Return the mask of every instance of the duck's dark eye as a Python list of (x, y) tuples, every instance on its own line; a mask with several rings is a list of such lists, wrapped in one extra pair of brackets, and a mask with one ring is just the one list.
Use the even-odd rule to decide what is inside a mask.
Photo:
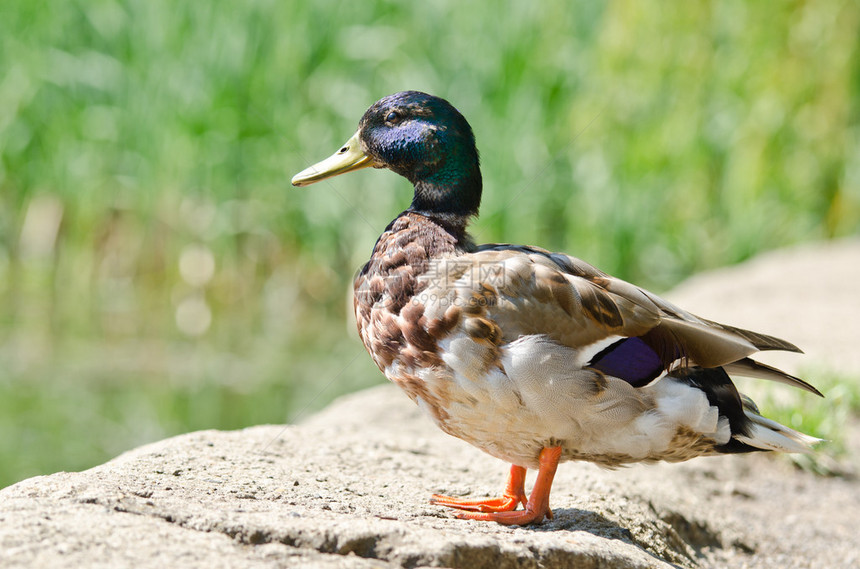
[(399, 122), (401, 118), (400, 114), (399, 113), (395, 111), (390, 111), (386, 117), (385, 121), (390, 124), (395, 124)]

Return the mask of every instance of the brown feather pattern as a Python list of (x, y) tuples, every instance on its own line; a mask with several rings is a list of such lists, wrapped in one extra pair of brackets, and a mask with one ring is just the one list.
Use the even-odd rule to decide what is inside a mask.
[[(441, 345), (461, 333), (472, 341), (470, 361), (462, 372), (469, 381), (480, 382), (483, 375), (503, 369), (503, 348), (520, 338), (536, 335), (575, 350), (615, 338), (638, 337), (659, 355), (665, 370), (726, 366), (726, 370), (781, 381), (816, 392), (803, 381), (751, 360), (748, 356), (760, 349), (793, 349), (793, 345), (778, 339), (701, 319), (646, 291), (608, 275), (579, 259), (533, 247), (500, 244), (475, 247), (460, 226), (408, 210), (392, 222), (377, 242), (370, 260), (355, 279), (355, 306), (358, 329), (363, 342), (378, 366), (414, 400), (421, 402), (443, 430), (481, 446), (477, 436), (454, 427), (450, 421), (450, 391), (444, 380), (429, 381), (422, 370), (447, 368)], [(680, 429), (670, 450), (649, 460), (677, 460), (716, 451), (717, 442)], [(575, 458), (587, 454), (589, 460), (609, 466), (625, 461), (618, 455), (601, 458), (578, 451), (575, 443), (570, 441), (563, 457)], [(606, 387), (605, 379), (594, 383), (593, 393), (600, 395)], [(516, 398), (522, 401), (522, 394), (515, 389)]]

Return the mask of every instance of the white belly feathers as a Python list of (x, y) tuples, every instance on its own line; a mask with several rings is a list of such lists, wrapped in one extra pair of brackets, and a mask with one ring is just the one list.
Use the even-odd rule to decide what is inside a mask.
[(666, 459), (672, 442), (681, 432), (689, 438), (707, 437), (712, 443), (725, 444), (730, 438), (728, 421), (719, 418), (717, 409), (709, 404), (704, 393), (668, 376), (646, 387), (636, 389), (626, 382), (582, 367), (583, 353), (555, 343), (542, 336), (524, 336), (500, 347), (498, 362), (485, 365), (488, 347), (462, 332), (456, 332), (439, 343), (439, 352), (445, 364), (443, 368), (428, 368), (415, 371), (446, 409), (446, 431), (467, 441), (492, 455), (517, 465), (535, 468), (541, 448), (562, 445), (564, 460), (583, 458), (608, 466), (644, 460)]

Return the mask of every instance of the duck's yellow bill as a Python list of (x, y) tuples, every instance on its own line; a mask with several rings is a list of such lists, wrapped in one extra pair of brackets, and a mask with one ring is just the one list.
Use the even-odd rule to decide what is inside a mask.
[(290, 182), (295, 186), (306, 186), (321, 180), (359, 169), (373, 166), (373, 160), (362, 151), (359, 139), (359, 132), (356, 132), (341, 148), (338, 152), (326, 159), (305, 169), (294, 176)]

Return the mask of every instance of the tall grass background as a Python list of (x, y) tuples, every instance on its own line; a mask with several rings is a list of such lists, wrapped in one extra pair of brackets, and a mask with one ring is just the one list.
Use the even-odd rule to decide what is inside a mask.
[(694, 272), (743, 260), (767, 249), (858, 233), (860, 215), (860, 3), (831, 0), (780, 2), (464, 2), (298, 1), (194, 2), (187, 0), (0, 0), (0, 487), (33, 474), (86, 468), (135, 445), (193, 429), (226, 428), (299, 419), (337, 395), (383, 380), (358, 342), (349, 319), (349, 283), (382, 229), (411, 199), (408, 182), (390, 173), (367, 170), (302, 190), (289, 186), (290, 175), (337, 149), (352, 134), (364, 109), (381, 96), (409, 88), (447, 97), (472, 122), (482, 154), (486, 196), (473, 232), (479, 241), (523, 242), (570, 252), (626, 279), (662, 292)]

